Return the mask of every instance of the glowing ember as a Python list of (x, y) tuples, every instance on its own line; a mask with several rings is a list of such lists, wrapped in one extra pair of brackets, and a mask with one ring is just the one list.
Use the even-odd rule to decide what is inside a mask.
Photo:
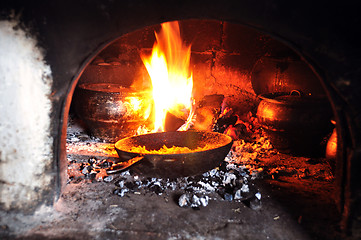
[(189, 68), (190, 58), (190, 46), (186, 46), (182, 41), (180, 37), (180, 32), (178, 22), (162, 23), (162, 28), (159, 33), (155, 33), (156, 41), (154, 45), (150, 56), (141, 55), (144, 64), (151, 78), (153, 91), (154, 109), (155, 114), (154, 125), (154, 131), (164, 131), (165, 119), (167, 112), (169, 112), (182, 119), (186, 119), (187, 115), (191, 115), (190, 110), (192, 103), (192, 91), (193, 85), (192, 74)]

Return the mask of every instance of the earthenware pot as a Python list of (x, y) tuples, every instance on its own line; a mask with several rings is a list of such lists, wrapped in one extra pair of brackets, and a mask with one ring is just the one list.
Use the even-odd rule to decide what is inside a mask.
[(309, 155), (320, 151), (320, 144), (323, 138), (331, 131), (332, 127), (330, 120), (332, 116), (332, 112), (327, 98), (316, 97), (309, 95), (305, 95), (299, 91), (295, 90), (290, 92), (283, 92), (260, 95), (261, 101), (257, 110), (257, 116), (259, 121), (269, 138), (274, 147), (281, 152), (292, 153), (303, 155)]
[(91, 135), (110, 142), (115, 142), (122, 138), (134, 135), (139, 126), (145, 123), (149, 116), (151, 111), (151, 98), (149, 98), (149, 92), (136, 90), (131, 88), (126, 88), (114, 83), (91, 83), (87, 84), (82, 84), (77, 87), (74, 94), (73, 103), (74, 108), (77, 115), (85, 124)]

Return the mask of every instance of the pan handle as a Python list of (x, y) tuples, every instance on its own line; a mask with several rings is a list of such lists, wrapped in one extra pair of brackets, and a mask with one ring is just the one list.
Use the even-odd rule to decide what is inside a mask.
[(114, 164), (110, 167), (106, 169), (107, 174), (111, 174), (119, 172), (126, 169), (144, 158), (144, 156), (138, 156), (124, 162), (121, 162)]

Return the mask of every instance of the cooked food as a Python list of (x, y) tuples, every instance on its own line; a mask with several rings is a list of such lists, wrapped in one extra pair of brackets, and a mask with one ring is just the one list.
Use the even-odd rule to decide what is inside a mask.
[(174, 146), (170, 147), (170, 148), (164, 145), (163, 146), (163, 147), (158, 150), (148, 150), (143, 146), (132, 147), (129, 152), (133, 152), (143, 154), (179, 154), (195, 152), (203, 151), (211, 149), (211, 147), (207, 146), (207, 145), (203, 147), (198, 147), (195, 149), (191, 149), (187, 147), (180, 147)]

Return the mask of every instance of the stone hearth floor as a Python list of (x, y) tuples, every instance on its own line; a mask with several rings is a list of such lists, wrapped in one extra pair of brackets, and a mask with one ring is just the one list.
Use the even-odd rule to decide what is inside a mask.
[(312, 197), (305, 201), (295, 193), (285, 191), (280, 187), (264, 181), (255, 181), (262, 194), (261, 207), (255, 211), (241, 202), (228, 202), (217, 196), (208, 205), (197, 210), (179, 207), (177, 201), (177, 193), (173, 193), (160, 195), (152, 194), (139, 195), (135, 194), (129, 194), (123, 197), (113, 194), (114, 185), (104, 182), (68, 184), (54, 208), (44, 207), (31, 216), (25, 216), (20, 214), (0, 212), (1, 219), (0, 238), (5, 239), (253, 239), (340, 239), (335, 232), (332, 219), (333, 214), (329, 212), (330, 207), (328, 204), (312, 203)]

